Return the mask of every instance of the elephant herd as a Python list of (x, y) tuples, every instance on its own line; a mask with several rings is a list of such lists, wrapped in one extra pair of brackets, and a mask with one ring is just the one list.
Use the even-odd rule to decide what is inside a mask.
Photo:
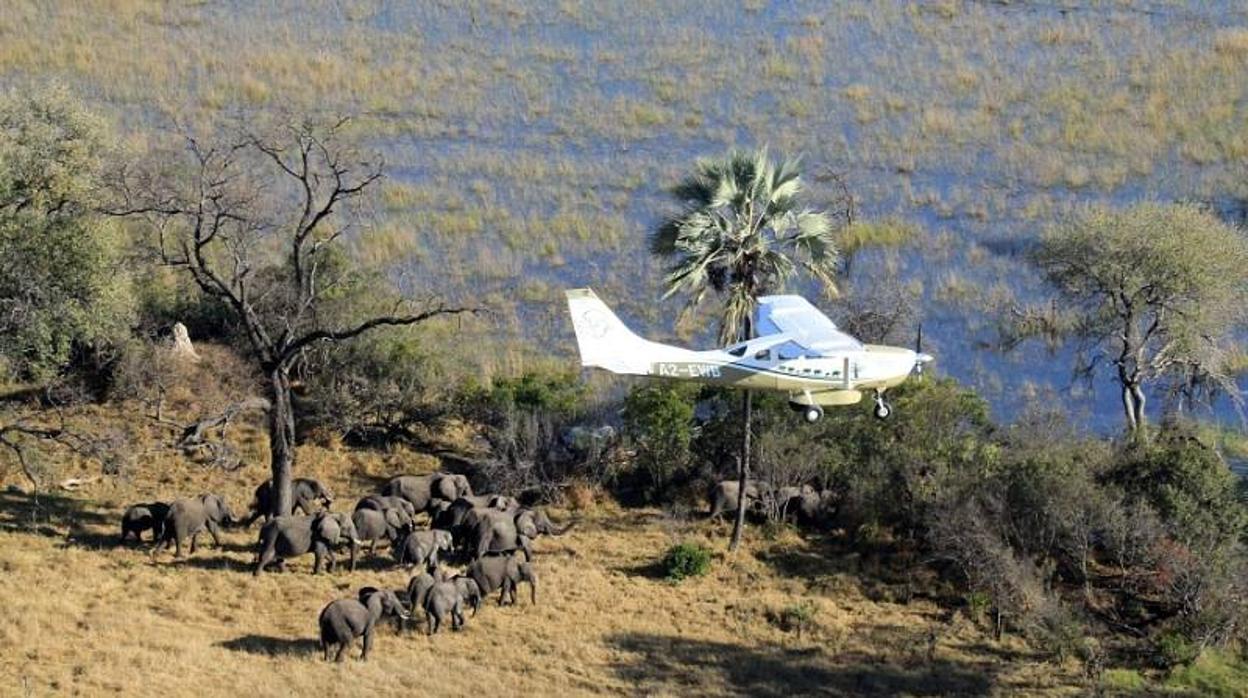
[[(815, 527), (828, 525), (836, 510), (836, 496), (832, 490), (817, 490), (809, 485), (776, 487), (763, 480), (747, 480), (745, 498), (748, 514), (773, 514), (779, 518), (795, 520), (799, 524)], [(737, 512), (740, 490), (739, 480), (723, 480), (711, 485), (707, 495), (710, 505), (709, 518), (716, 518)]]
[[(256, 488), (247, 518), (238, 518), (221, 495), (211, 493), (173, 501), (138, 504), (127, 509), (121, 518), (122, 542), (152, 530), (152, 556), (172, 545), (178, 558), (185, 540), (194, 554), (197, 536), (206, 530), (219, 547), (219, 530), (226, 526), (248, 527), (263, 516), (256, 546), (253, 574), (258, 576), (271, 566), (284, 570), (287, 559), (313, 554), (312, 574), (335, 571), (338, 548), (348, 547), (350, 569), (354, 572), (360, 547), (366, 545), (369, 556), (375, 556), (377, 543), (389, 544), (395, 564), (416, 572), (405, 589), (361, 588), (355, 597), (335, 600), (325, 606), (319, 617), (320, 644), (328, 661), (332, 647), (337, 647), (336, 660), (341, 661), (355, 638), (363, 638), (362, 660), (368, 656), (377, 623), (390, 616), (400, 625), (423, 618), (430, 637), (448, 622), (454, 631), (464, 627), (466, 608), (475, 616), (483, 597), (499, 591), (499, 605), (515, 603), (518, 585), (529, 583), (531, 603), (536, 604), (537, 575), (533, 566), (533, 541), (541, 535), (564, 535), (573, 525), (558, 526), (544, 513), (501, 494), (475, 495), (465, 475), (437, 472), (426, 475), (402, 475), (387, 481), (377, 493), (360, 498), (351, 513), (331, 511), (333, 496), (319, 481), (303, 478), (292, 482), (293, 514), (269, 517), (272, 492), (270, 481)], [(462, 572), (452, 575), (443, 564), (451, 559), (466, 564)], [(418, 515), (427, 516), (429, 528), (417, 526)]]

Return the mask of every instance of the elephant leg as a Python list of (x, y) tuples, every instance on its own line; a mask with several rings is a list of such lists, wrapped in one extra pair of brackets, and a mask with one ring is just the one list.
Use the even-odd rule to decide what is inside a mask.
[(373, 633), (373, 629), (369, 628), (363, 635), (361, 661), (366, 661), (371, 648)]
[(258, 558), (257, 565), (253, 573), (253, 575), (257, 576), (263, 572), (265, 567), (275, 559), (275, 550), (271, 547), (267, 547), (259, 554)]
[(426, 632), (427, 636), (432, 636), (436, 631), (437, 624), (436, 615), (431, 611), (426, 608)]
[(197, 539), (200, 532), (196, 531), (190, 535), (190, 546), (189, 551), (192, 555), (196, 552), (197, 546)]
[[(175, 558), (183, 558), (182, 547), (182, 537), (175, 531), (174, 537), (175, 553)], [(193, 539), (192, 541), (192, 553), (193, 551)]]
[(210, 520), (207, 524), (208, 530), (213, 541), (214, 549), (220, 549), (221, 545), (219, 534), (219, 525), (214, 521)]
[(314, 550), (314, 564), (313, 573), (314, 575), (319, 574), (322, 565), (323, 557), (322, 547), (318, 545)]
[(335, 662), (340, 663), (344, 662), (345, 655), (354, 638), (348, 638), (343, 640), (340, 644), (335, 658)]
[(458, 604), (452, 609), (452, 629), (456, 631), (461, 630), (464, 624), (464, 619), (462, 610)]
[(321, 638), (320, 643), (320, 647), (323, 653), (323, 660), (327, 662), (330, 660), (330, 654), (329, 643), (323, 638)]

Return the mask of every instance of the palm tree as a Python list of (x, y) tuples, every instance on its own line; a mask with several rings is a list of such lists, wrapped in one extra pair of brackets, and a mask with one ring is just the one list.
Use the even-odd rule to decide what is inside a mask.
[[(753, 320), (758, 296), (781, 290), (799, 271), (819, 282), (827, 293), (835, 293), (834, 277), (839, 259), (833, 239), (833, 228), (828, 215), (798, 206), (802, 188), (796, 159), (772, 163), (765, 148), (753, 153), (734, 151), (721, 159), (698, 160), (693, 173), (670, 190), (683, 209), (658, 227), (651, 240), (652, 253), (671, 260), (664, 298), (680, 293), (689, 296), (687, 311), (699, 306), (711, 292), (723, 300), (718, 339), (724, 345), (754, 338)], [(739, 504), (729, 550), (738, 549), (744, 520), (746, 484), (749, 471), (752, 410), (751, 392), (743, 391), (743, 432), (739, 471)]]

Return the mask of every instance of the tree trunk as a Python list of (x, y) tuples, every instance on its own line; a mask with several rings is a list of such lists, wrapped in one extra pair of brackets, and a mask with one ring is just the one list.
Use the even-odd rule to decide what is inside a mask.
[(1131, 389), (1134, 405), (1134, 411), (1133, 420), (1135, 427), (1136, 433), (1143, 433), (1142, 429), (1145, 425), (1145, 408), (1146, 396), (1140, 384), (1137, 382), (1132, 384)]
[(1122, 401), (1127, 427), (1128, 434), (1135, 434), (1138, 425), (1135, 420), (1135, 416), (1136, 412), (1134, 404), (1134, 397), (1130, 388), (1124, 383), (1122, 390)]
[(744, 526), (747, 503), (747, 481), (749, 476), (752, 426), (752, 392), (746, 389), (743, 393), (743, 427), (742, 450), (739, 462), (739, 490), (736, 517), (729, 547), (729, 551), (735, 551), (739, 547)]
[(295, 440), (295, 428), (290, 379), (286, 367), (279, 367), (271, 370), (270, 375), (269, 396), (271, 404), (269, 415), (269, 435), (270, 443), (272, 490), (272, 515), (277, 516), (290, 515), (293, 505), (291, 487)]

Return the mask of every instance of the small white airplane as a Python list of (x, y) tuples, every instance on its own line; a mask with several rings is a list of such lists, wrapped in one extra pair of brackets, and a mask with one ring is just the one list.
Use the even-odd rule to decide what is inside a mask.
[(591, 289), (575, 289), (566, 291), (583, 367), (598, 367), (620, 375), (652, 376), (755, 389), (787, 392), (790, 405), (802, 412), (807, 422), (820, 420), (825, 406), (856, 404), (867, 389), (875, 392), (874, 416), (885, 420), (892, 412), (882, 397), (886, 389), (900, 384), (934, 358), (930, 355), (898, 347), (866, 345), (838, 329), (835, 324), (800, 295), (760, 296), (755, 326), (761, 336), (720, 349), (696, 351), (649, 341), (633, 334)]

